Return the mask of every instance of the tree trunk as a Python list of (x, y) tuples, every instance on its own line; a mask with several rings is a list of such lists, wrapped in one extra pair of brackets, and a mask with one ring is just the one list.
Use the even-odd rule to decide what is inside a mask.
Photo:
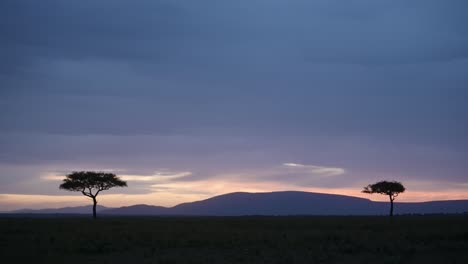
[(97, 201), (95, 197), (93, 197), (93, 219), (96, 219), (97, 217), (96, 211)]
[(388, 196), (390, 197), (390, 217), (393, 217), (394, 205), (392, 196)]

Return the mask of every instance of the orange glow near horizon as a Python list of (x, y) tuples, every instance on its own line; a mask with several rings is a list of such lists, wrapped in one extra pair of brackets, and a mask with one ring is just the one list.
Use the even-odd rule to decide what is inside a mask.
[[(295, 185), (291, 185), (275, 182), (229, 182), (225, 181), (205, 180), (206, 181), (186, 182), (173, 182), (154, 185), (154, 187), (163, 187), (163, 189), (143, 194), (101, 194), (98, 198), (99, 204), (110, 207), (128, 206), (138, 204), (146, 204), (170, 207), (181, 203), (190, 202), (206, 199), (214, 196), (234, 192), (261, 192), (284, 191), (302, 191), (345, 195), (359, 197), (376, 201), (386, 201), (389, 199), (385, 196), (376, 194), (372, 195), (361, 193), (361, 188), (299, 188)], [(90, 204), (86, 197), (78, 195), (40, 195), (18, 194), (0, 194), (0, 211), (28, 208), (34, 209), (86, 205)], [(419, 202), (439, 200), (451, 200), (468, 199), (468, 194), (459, 190), (447, 191), (427, 191), (409, 190), (398, 197), (396, 202)]]

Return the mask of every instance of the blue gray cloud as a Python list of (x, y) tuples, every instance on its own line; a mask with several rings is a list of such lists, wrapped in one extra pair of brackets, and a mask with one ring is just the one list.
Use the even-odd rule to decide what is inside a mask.
[[(468, 111), (465, 100), (468, 95), (468, 33), (465, 11), (468, 5), (464, 0), (418, 0), (414, 1), (362, 0), (289, 0), (191, 1), (187, 0), (115, 1), (3, 0), (0, 4), (0, 123), (0, 192), (39, 193), (32, 183), (48, 172), (87, 167), (121, 169), (146, 177), (160, 168), (193, 173), (181, 181), (196, 181), (244, 171), (261, 171), (285, 163), (294, 163), (346, 169), (346, 175), (331, 179), (314, 180), (307, 184), (319, 186), (345, 186), (357, 181), (394, 177), (410, 180), (442, 180), (459, 183), (466, 182), (468, 138), (466, 118)], [(56, 187), (51, 185), (39, 192), (52, 192)], [(275, 174), (275, 180), (281, 181), (288, 178)]]

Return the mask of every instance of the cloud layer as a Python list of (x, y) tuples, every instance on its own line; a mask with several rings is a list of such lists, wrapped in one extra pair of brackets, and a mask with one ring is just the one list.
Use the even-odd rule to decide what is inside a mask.
[(325, 189), (358, 189), (370, 182), (383, 179), (393, 179), (414, 183), (413, 192), (435, 191), (443, 185), (445, 193), (467, 184), (468, 110), (465, 99), (468, 95), (468, 53), (467, 2), (463, 0), (394, 0), (316, 0), (221, 0), (143, 0), (136, 3), (120, 0), (83, 1), (35, 0), (5, 0), (0, 2), (0, 129), (0, 193), (12, 195), (63, 195), (52, 180), (73, 170), (110, 169), (131, 182), (133, 187), (121, 191), (134, 196), (165, 192), (166, 205), (172, 196), (177, 202), (234, 190)]

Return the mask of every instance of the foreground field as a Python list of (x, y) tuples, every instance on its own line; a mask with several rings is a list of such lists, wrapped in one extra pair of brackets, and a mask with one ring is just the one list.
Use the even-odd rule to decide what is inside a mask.
[(3, 263), (215, 263), (464, 263), (468, 263), (468, 216), (432, 216), (430, 217), (396, 217), (392, 223), (385, 217), (252, 217), (212, 218), (103, 218), (96, 221), (85, 218), (0, 218), (0, 255)]

